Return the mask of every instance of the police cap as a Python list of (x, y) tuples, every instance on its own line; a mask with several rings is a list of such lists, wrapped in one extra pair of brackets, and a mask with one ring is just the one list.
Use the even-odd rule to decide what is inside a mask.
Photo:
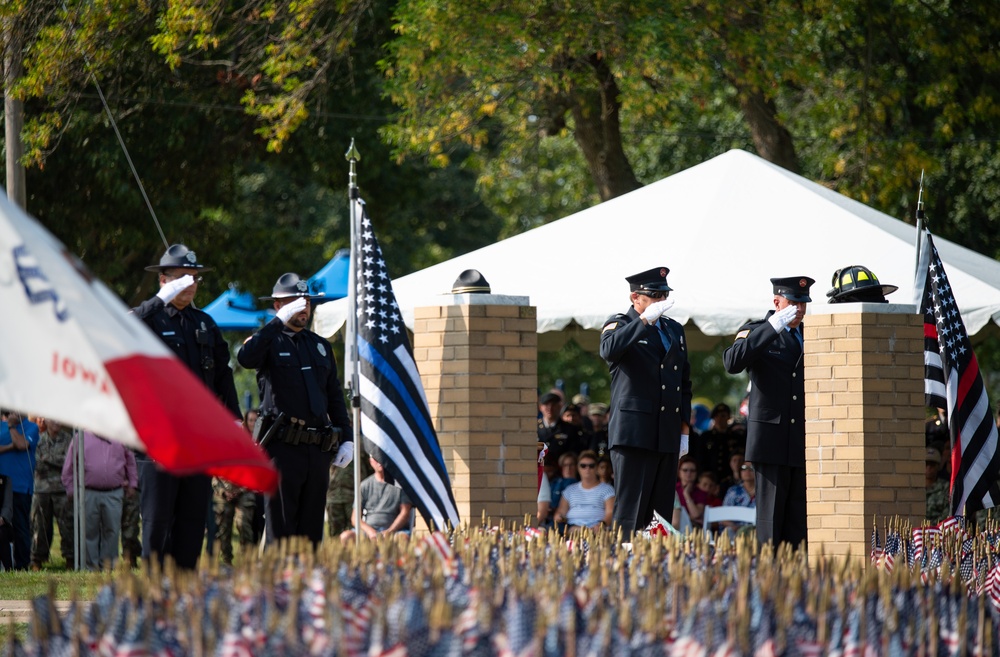
[(299, 297), (311, 300), (326, 298), (323, 293), (316, 295), (310, 293), (308, 283), (295, 273), (285, 273), (278, 279), (273, 288), (271, 296), (265, 297), (260, 297), (260, 300), (267, 301), (272, 301), (280, 299), (293, 298)]
[(784, 297), (790, 301), (801, 303), (807, 303), (812, 301), (809, 295), (811, 285), (815, 283), (814, 279), (803, 276), (792, 276), (794, 277), (774, 278), (769, 279), (773, 286), (773, 294)]
[(174, 244), (169, 247), (160, 259), (159, 264), (145, 267), (145, 271), (155, 271), (160, 272), (172, 269), (183, 268), (196, 269), (202, 272), (207, 272), (213, 269), (198, 263), (196, 254), (183, 244)]
[(491, 294), (491, 288), (489, 284), (480, 272), (474, 269), (469, 269), (462, 272), (456, 280), (451, 291), (454, 294), (472, 293)]
[(547, 392), (541, 396), (539, 400), (539, 404), (547, 404), (555, 402), (562, 402), (562, 399), (556, 394), (551, 392)]
[(654, 268), (626, 277), (626, 281), (630, 284), (630, 291), (635, 292), (651, 291), (654, 292), (669, 292), (673, 290), (668, 286), (666, 278), (669, 272), (668, 267), (654, 267)]

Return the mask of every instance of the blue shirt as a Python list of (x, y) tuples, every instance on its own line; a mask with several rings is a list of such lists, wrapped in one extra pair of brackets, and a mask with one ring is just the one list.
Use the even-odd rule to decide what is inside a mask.
[[(37, 425), (27, 420), (22, 420), (21, 431), (28, 443), (28, 451), (11, 450), (0, 455), (0, 473), (9, 476), (12, 483), (13, 492), (23, 494), (33, 494), (34, 484), (35, 451), (39, 441), (39, 430)], [(0, 424), (0, 446), (11, 445), (12, 440), (7, 422), (3, 420)]]

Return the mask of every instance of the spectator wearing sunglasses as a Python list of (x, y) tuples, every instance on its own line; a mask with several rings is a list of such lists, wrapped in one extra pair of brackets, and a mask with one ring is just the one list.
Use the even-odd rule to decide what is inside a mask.
[(615, 491), (613, 487), (600, 481), (597, 474), (598, 457), (595, 452), (588, 450), (580, 454), (577, 464), (580, 481), (571, 485), (563, 491), (558, 507), (554, 515), (555, 524), (566, 522), (570, 530), (575, 527), (603, 528), (611, 524), (615, 500)]
[(614, 520), (626, 537), (646, 527), (652, 519), (654, 511), (667, 518), (673, 510), (678, 456), (690, 430), (691, 404), (690, 370), (684, 331), (679, 323), (664, 315), (674, 302), (667, 297), (671, 291), (666, 278), (669, 271), (666, 267), (657, 267), (628, 277), (630, 307), (627, 312), (610, 317), (603, 326), (599, 354), (608, 364), (611, 376), (611, 397), (608, 446), (615, 474), (615, 499)]

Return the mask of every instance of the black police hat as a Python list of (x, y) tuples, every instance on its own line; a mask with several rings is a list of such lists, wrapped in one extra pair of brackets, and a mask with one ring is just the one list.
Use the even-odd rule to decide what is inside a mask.
[(884, 296), (898, 290), (897, 286), (881, 284), (875, 274), (865, 266), (853, 265), (836, 270), (833, 275), (832, 283), (833, 287), (826, 295), (830, 298), (829, 303), (853, 302), (865, 302), (888, 303)]
[(462, 272), (456, 280), (451, 291), (452, 294), (475, 293), (491, 294), (491, 288), (489, 284), (480, 272), (474, 269), (469, 269)]
[(548, 392), (540, 396), (539, 404), (546, 404), (554, 402), (562, 402), (562, 400), (556, 393)]
[(203, 265), (198, 263), (196, 254), (183, 244), (176, 244), (169, 247), (160, 260), (158, 265), (153, 265), (145, 267), (145, 271), (155, 271), (160, 272), (171, 269), (184, 268), (196, 269), (202, 272), (212, 271), (212, 268)]
[(785, 297), (788, 301), (807, 303), (812, 301), (809, 295), (811, 285), (815, 283), (814, 279), (803, 276), (793, 276), (795, 277), (773, 278), (769, 279), (773, 286), (773, 294)]
[(325, 295), (321, 293), (317, 295), (310, 294), (308, 282), (295, 273), (285, 273), (278, 279), (273, 288), (271, 296), (265, 297), (259, 297), (260, 300), (267, 301), (272, 301), (280, 299), (295, 298), (302, 297), (310, 300), (319, 299), (325, 299)]
[(665, 292), (669, 292), (673, 290), (667, 284), (666, 278), (670, 270), (665, 267), (655, 267), (655, 268), (626, 277), (626, 281), (630, 284), (630, 290), (634, 292), (650, 291)]

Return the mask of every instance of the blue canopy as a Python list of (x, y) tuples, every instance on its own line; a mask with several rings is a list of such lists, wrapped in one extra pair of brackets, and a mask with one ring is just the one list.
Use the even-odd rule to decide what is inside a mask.
[(271, 319), (274, 315), (274, 311), (269, 309), (257, 309), (255, 296), (248, 292), (240, 292), (231, 285), (228, 290), (201, 310), (211, 315), (221, 330), (256, 330)]
[(325, 297), (324, 301), (345, 298), (348, 294), (348, 284), (350, 253), (349, 249), (339, 249), (333, 258), (308, 280), (309, 290), (312, 294), (324, 293)]

